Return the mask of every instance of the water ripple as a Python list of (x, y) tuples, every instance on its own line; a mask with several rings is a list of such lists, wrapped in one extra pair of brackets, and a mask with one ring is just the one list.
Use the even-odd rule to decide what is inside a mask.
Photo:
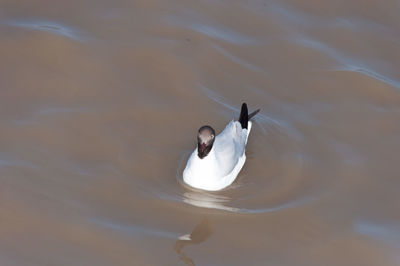
[(3, 167), (21, 167), (32, 168), (36, 168), (38, 167), (34, 164), (28, 161), (22, 160), (6, 153), (2, 152), (0, 154), (0, 168)]
[(102, 227), (120, 232), (120, 233), (136, 235), (138, 234), (145, 235), (151, 235), (157, 237), (167, 238), (172, 239), (177, 239), (180, 235), (180, 234), (167, 231), (157, 230), (153, 228), (148, 228), (134, 224), (123, 224), (108, 220), (100, 218), (95, 218), (90, 221)]
[(357, 72), (375, 79), (390, 85), (397, 89), (400, 89), (400, 81), (380, 73), (361, 61), (351, 57), (338, 51), (332, 47), (319, 41), (303, 36), (295, 39), (296, 42), (316, 50), (322, 52), (336, 60), (339, 64), (341, 65), (330, 69), (332, 71), (348, 71)]
[(83, 37), (79, 30), (73, 28), (69, 26), (63, 25), (58, 22), (46, 20), (8, 20), (4, 22), (4, 24), (15, 27), (19, 27), (24, 28), (35, 30), (44, 31), (54, 34), (63, 36), (79, 41), (83, 41)]
[(78, 114), (83, 113), (89, 111), (89, 108), (83, 107), (46, 107), (34, 112), (28, 117), (18, 120), (14, 121), (13, 123), (17, 125), (28, 125), (37, 123), (40, 118), (55, 116)]
[(175, 27), (182, 27), (187, 29), (192, 30), (212, 38), (239, 45), (253, 45), (259, 43), (259, 40), (255, 39), (255, 38), (236, 31), (228, 27), (207, 23), (193, 22), (193, 17), (189, 21), (181, 18), (172, 17), (167, 18), (167, 23)]
[(397, 89), (400, 89), (400, 81), (386, 76), (379, 73), (365, 66), (349, 65), (344, 65), (346, 66), (338, 67), (330, 70), (335, 71), (345, 71), (356, 72), (372, 78), (392, 86), (393, 87)]
[(221, 47), (216, 44), (211, 45), (219, 52), (231, 60), (235, 63), (236, 63), (256, 72), (264, 73), (264, 70), (250, 63), (249, 63), (242, 59), (230, 53), (225, 49)]
[(400, 243), (400, 227), (398, 226), (377, 224), (370, 222), (364, 221), (360, 221), (355, 224), (355, 230), (359, 233), (376, 239), (387, 243)]
[(211, 26), (203, 24), (194, 24), (190, 26), (191, 29), (208, 36), (217, 39), (240, 45), (253, 44), (257, 43), (257, 40), (248, 36), (246, 36), (235, 31), (231, 29), (219, 26), (220, 27), (214, 26), (216, 25)]
[[(308, 28), (345, 28), (352, 31), (358, 32), (362, 31), (369, 32), (373, 31), (378, 34), (386, 33), (390, 33), (392, 35), (397, 34), (393, 29), (386, 25), (381, 24), (374, 21), (369, 21), (359, 17), (337, 17), (331, 18), (324, 16), (317, 16), (310, 13), (307, 13), (299, 9), (287, 4), (272, 2), (268, 2), (268, 10), (273, 13), (279, 15), (279, 20), (287, 22), (292, 25), (298, 26), (299, 25), (304, 26)], [(390, 35), (384, 35), (392, 38)]]
[(278, 204), (274, 206), (262, 208), (241, 208), (230, 206), (229, 205), (232, 200), (228, 197), (223, 196), (200, 191), (185, 192), (182, 199), (182, 201), (193, 206), (204, 208), (215, 209), (237, 213), (255, 214), (262, 213), (267, 213), (280, 211), (286, 209), (294, 208), (305, 205), (317, 199), (313, 197), (308, 197), (300, 199), (294, 200), (289, 201), (285, 203)]

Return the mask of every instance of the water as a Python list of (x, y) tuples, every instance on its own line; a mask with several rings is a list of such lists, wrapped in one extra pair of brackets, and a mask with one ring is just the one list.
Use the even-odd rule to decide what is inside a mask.
[[(88, 2), (62, 1), (37, 3), (5, 0), (0, 5), (0, 265), (297, 265), (400, 265), (399, 155), (400, 151), (400, 22), (398, 1), (333, 2), (213, 1), (138, 1)], [(196, 131), (202, 124), (211, 124), (219, 133), (231, 119), (237, 117), (242, 101), (248, 102), (250, 110), (262, 108), (256, 118), (247, 146), (247, 161), (236, 182), (222, 192), (204, 192), (190, 189), (182, 183), (182, 171), (189, 155), (196, 145)]]

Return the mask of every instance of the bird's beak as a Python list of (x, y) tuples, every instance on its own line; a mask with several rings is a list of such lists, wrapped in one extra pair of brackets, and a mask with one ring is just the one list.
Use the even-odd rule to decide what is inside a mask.
[(204, 151), (206, 147), (206, 144), (204, 143), (202, 143), (201, 148), (201, 152), (205, 152)]

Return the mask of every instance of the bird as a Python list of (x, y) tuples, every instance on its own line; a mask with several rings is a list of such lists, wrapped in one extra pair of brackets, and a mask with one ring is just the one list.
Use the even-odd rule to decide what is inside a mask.
[(220, 134), (216, 136), (215, 131), (211, 126), (207, 125), (202, 126), (198, 131), (197, 138), (197, 146), (189, 158), (183, 173), (183, 182), (192, 187), (198, 189), (210, 191), (218, 191), (227, 187), (233, 183), (243, 166), (246, 160), (245, 148), (252, 125), (251, 119), (261, 110), (258, 109), (248, 115), (247, 103), (242, 103), (240, 115), (238, 120), (231, 120)]

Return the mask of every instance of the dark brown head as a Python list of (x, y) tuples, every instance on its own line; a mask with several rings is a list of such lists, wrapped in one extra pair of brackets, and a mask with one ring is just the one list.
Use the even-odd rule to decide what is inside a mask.
[(215, 132), (213, 128), (207, 125), (201, 127), (198, 132), (198, 155), (200, 159), (202, 159), (206, 156), (208, 155), (212, 148), (215, 138)]

